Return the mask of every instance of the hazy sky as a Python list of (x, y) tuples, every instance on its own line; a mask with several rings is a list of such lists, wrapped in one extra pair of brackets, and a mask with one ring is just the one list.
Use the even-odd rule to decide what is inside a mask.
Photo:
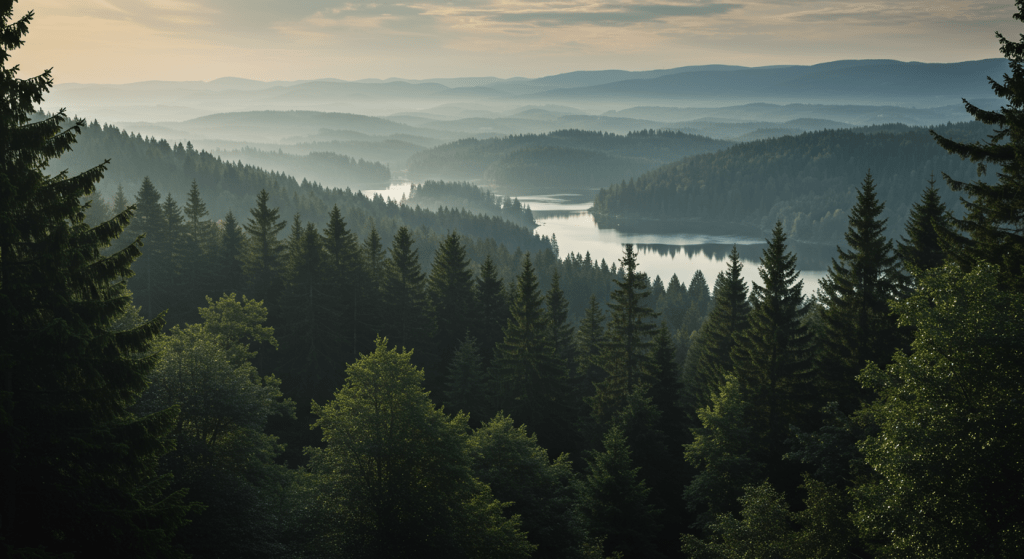
[(206, 80), (231, 75), (267, 81), (324, 78), (350, 79), (400, 77), (417, 79), (461, 76), (536, 77), (574, 70), (620, 69), (641, 70), (716, 63), (755, 66), (774, 64), (808, 64), (839, 59), (889, 58), (907, 61), (946, 62), (1000, 57), (994, 30), (1017, 39), (1024, 26), (1010, 18), (1015, 9), (1009, 0), (925, 0), (881, 1), (833, 0), (639, 0), (615, 4), (596, 0), (390, 0), (367, 2), (330, 0), (21, 0), (15, 7), (17, 16), (31, 9), (37, 13), (25, 45), (13, 58), (23, 69), (22, 78), (52, 66), (57, 83), (122, 83), (149, 80)]

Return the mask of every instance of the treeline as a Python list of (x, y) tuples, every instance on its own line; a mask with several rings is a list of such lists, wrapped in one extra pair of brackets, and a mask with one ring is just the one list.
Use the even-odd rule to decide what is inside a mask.
[[(600, 187), (609, 181), (589, 171), (595, 166), (612, 177), (629, 177), (648, 169), (695, 154), (717, 151), (732, 143), (679, 132), (647, 130), (621, 135), (611, 133), (576, 130), (563, 130), (545, 134), (526, 134), (483, 140), (465, 139), (426, 150), (411, 157), (408, 162), (408, 171), (411, 177), (457, 180), (493, 180), (499, 186), (532, 192), (551, 192), (551, 187), (560, 192), (584, 190)], [(545, 179), (546, 175), (557, 176), (557, 180)]]
[[(938, 147), (926, 128), (891, 125), (847, 130), (827, 130), (736, 145), (724, 151), (691, 157), (599, 191), (592, 210), (600, 221), (637, 220), (685, 221), (720, 225), (726, 223), (750, 230), (752, 234), (767, 235), (776, 221), (781, 221), (787, 235), (794, 239), (832, 244), (841, 242), (860, 178), (870, 168), (892, 227), (902, 227), (921, 189), (931, 176), (941, 181), (941, 172), (960, 179), (975, 175), (976, 165)], [(935, 132), (968, 143), (986, 139), (992, 128), (979, 122), (935, 126)], [(943, 202), (956, 211), (960, 207), (955, 193), (943, 191)]]
[(435, 181), (426, 181), (419, 185), (412, 185), (408, 201), (410, 205), (422, 206), (428, 208), (461, 208), (476, 213), (495, 216), (530, 229), (536, 228), (537, 224), (529, 207), (522, 204), (517, 198), (496, 196), (493, 192), (482, 189), (476, 185), (468, 183)]
[(304, 178), (309, 181), (330, 185), (335, 188), (376, 189), (386, 188), (391, 183), (391, 172), (388, 166), (378, 162), (358, 159), (337, 153), (324, 151), (314, 151), (304, 155), (291, 154), (280, 151), (266, 151), (248, 147), (229, 151), (214, 151), (214, 154), (225, 159), (274, 169), (287, 174)]
[[(96, 214), (89, 222), (96, 223), (116, 210), (134, 202), (132, 194), (145, 181), (150, 181), (166, 200), (170, 198), (175, 206), (181, 206), (190, 194), (192, 183), (198, 185), (208, 212), (217, 221), (230, 213), (237, 217), (246, 215), (259, 192), (266, 191), (275, 207), (285, 216), (300, 215), (321, 227), (328, 222), (332, 208), (337, 206), (346, 217), (348, 225), (360, 236), (367, 236), (374, 227), (388, 239), (403, 225), (414, 231), (441, 232), (455, 230), (474, 239), (487, 239), (526, 251), (537, 251), (548, 245), (546, 241), (532, 234), (532, 230), (494, 216), (478, 215), (462, 209), (443, 209), (435, 212), (386, 200), (379, 196), (370, 199), (349, 189), (330, 189), (309, 181), (297, 181), (291, 176), (246, 165), (224, 161), (204, 151), (197, 151), (189, 144), (172, 146), (165, 141), (135, 135), (95, 122), (85, 127), (74, 150), (50, 163), (50, 169), (66, 169), (71, 173), (82, 172), (107, 159), (111, 161), (107, 178), (101, 181), (91, 211)], [(424, 233), (436, 243), (439, 233)], [(151, 174), (144, 172), (147, 164), (156, 171)]]

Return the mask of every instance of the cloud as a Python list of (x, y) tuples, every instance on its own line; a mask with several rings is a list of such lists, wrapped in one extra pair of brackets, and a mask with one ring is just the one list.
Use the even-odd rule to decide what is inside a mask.
[(466, 12), (463, 15), (506, 24), (528, 24), (553, 27), (587, 25), (608, 26), (624, 26), (681, 17), (705, 17), (723, 14), (742, 7), (738, 4), (703, 3), (705, 4), (608, 4), (556, 10), (502, 11), (495, 10)]

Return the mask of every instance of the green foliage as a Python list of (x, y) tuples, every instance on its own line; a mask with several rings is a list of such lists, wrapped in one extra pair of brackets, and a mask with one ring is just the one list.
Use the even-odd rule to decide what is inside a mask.
[(421, 346), (429, 334), (426, 322), (427, 307), (424, 277), (419, 264), (418, 250), (412, 248), (414, 241), (408, 229), (403, 227), (398, 230), (394, 238), (386, 271), (384, 289), (388, 295), (385, 299), (387, 313), (391, 327), (390, 333), (398, 347), (410, 348)]
[(142, 418), (130, 411), (156, 362), (151, 343), (163, 324), (161, 317), (117, 331), (112, 328), (132, 306), (125, 283), (140, 252), (138, 239), (107, 256), (100, 253), (123, 233), (135, 209), (131, 207), (102, 223), (87, 225), (81, 199), (92, 196), (108, 162), (102, 163), (80, 174), (46, 173), (50, 160), (69, 151), (85, 122), (68, 123), (64, 111), (31, 123), (30, 116), (54, 83), (49, 71), (28, 79), (17, 78), (18, 66), (8, 66), (10, 55), (22, 46), (33, 12), (14, 20), (13, 0), (0, 1), (0, 182), (0, 356), (0, 548), (4, 556), (179, 557), (183, 554), (170, 543), (189, 509), (184, 491), (168, 492), (169, 478), (158, 471), (158, 460), (174, 447), (168, 436), (175, 420), (175, 410), (164, 409)]
[(870, 408), (881, 430), (859, 444), (876, 476), (873, 481), (856, 489), (858, 526), (869, 539), (881, 539), (885, 544), (880, 553), (887, 557), (1015, 557), (1024, 553), (1024, 510), (1019, 496), (1024, 488), (1024, 433), (1021, 429), (1024, 389), (1020, 381), (1024, 359), (1024, 296), (999, 290), (1003, 269), (979, 262), (970, 273), (950, 264), (917, 277), (918, 292), (905, 301), (895, 304), (902, 325), (916, 329), (910, 353), (898, 352), (885, 370), (871, 363), (859, 378), (880, 395)]
[(704, 541), (688, 533), (682, 536), (683, 551), (695, 559), (844, 559), (850, 556), (853, 528), (847, 516), (842, 498), (833, 489), (819, 482), (806, 478), (803, 488), (807, 490), (806, 509), (792, 514), (783, 494), (778, 492), (767, 482), (746, 486), (740, 499), (740, 519), (730, 514), (720, 514), (709, 527), (710, 536)]
[[(984, 176), (989, 165), (996, 166), (998, 180), (994, 185), (979, 179), (970, 183), (943, 172), (946, 182), (955, 191), (967, 194), (960, 199), (967, 211), (963, 219), (954, 219), (955, 227), (968, 236), (950, 245), (952, 255), (959, 263), (969, 265), (983, 260), (1000, 267), (1002, 283), (1018, 291), (1024, 290), (1024, 186), (1024, 161), (1020, 156), (1024, 140), (1024, 117), (1020, 110), (1024, 97), (1024, 34), (1015, 42), (996, 32), (1001, 52), (1008, 61), (1010, 74), (1003, 74), (1002, 82), (989, 78), (994, 94), (1006, 100), (1006, 105), (995, 111), (984, 110), (964, 100), (966, 111), (980, 123), (995, 128), (993, 133), (972, 143), (953, 138), (939, 130), (931, 132), (939, 145), (951, 153), (977, 164), (978, 176)], [(1024, 2), (1017, 0), (1013, 19), (1024, 22)]]
[(607, 339), (602, 352), (602, 358), (607, 377), (598, 386), (592, 402), (592, 411), (597, 421), (607, 424), (626, 403), (626, 398), (642, 384), (650, 384), (653, 337), (657, 327), (653, 321), (657, 314), (650, 307), (646, 301), (650, 293), (646, 274), (637, 271), (636, 255), (631, 244), (626, 244), (625, 253), (621, 261), (624, 279), (614, 281), (618, 288), (612, 293)]
[(906, 226), (906, 235), (897, 244), (897, 253), (905, 268), (930, 269), (942, 265), (946, 257), (944, 245), (954, 234), (951, 220), (947, 215), (947, 206), (942, 202), (932, 177), (919, 202), (913, 204)]
[(660, 511), (649, 503), (650, 490), (639, 475), (639, 469), (633, 466), (628, 443), (620, 427), (613, 426), (604, 437), (604, 452), (594, 452), (588, 461), (588, 473), (578, 484), (577, 488), (580, 510), (586, 519), (591, 534), (602, 539), (606, 553), (622, 553), (624, 557), (662, 557), (654, 545), (654, 538), (658, 528), (658, 516)]
[(429, 208), (447, 207), (454, 208), (463, 208), (475, 213), (499, 217), (513, 223), (532, 229), (537, 226), (530, 208), (521, 204), (518, 199), (504, 198), (470, 183), (460, 182), (425, 181), (422, 185), (411, 185), (408, 203)]
[[(446, 369), (464, 333), (471, 328), (476, 320), (477, 309), (475, 303), (473, 276), (466, 255), (465, 247), (456, 232), (452, 232), (443, 241), (436, 252), (430, 274), (426, 281), (430, 315), (433, 319), (430, 348), (436, 357), (435, 361), (441, 374)], [(439, 374), (437, 378), (428, 377), (428, 389), (439, 392), (445, 385), (444, 375)]]
[(251, 216), (243, 228), (247, 234), (243, 256), (243, 269), (248, 285), (248, 291), (255, 299), (264, 300), (277, 297), (281, 287), (281, 277), (284, 270), (286, 245), (277, 238), (286, 225), (285, 221), (280, 219), (279, 208), (269, 208), (269, 193), (265, 190), (261, 190), (256, 199), (256, 206), (250, 210)]
[(264, 327), (253, 319), (263, 307), (256, 302), (246, 302), (250, 312), (224, 312), (228, 309), (245, 311), (230, 295), (202, 310), (212, 323), (175, 327), (155, 345), (161, 357), (135, 410), (145, 415), (174, 405), (179, 412), (172, 433), (176, 449), (162, 459), (163, 466), (174, 474), (174, 486), (190, 488), (190, 496), (206, 505), (206, 510), (180, 532), (179, 542), (188, 552), (203, 556), (277, 557), (287, 551), (281, 540), (279, 520), (291, 477), (286, 468), (273, 463), (283, 448), (274, 437), (263, 432), (271, 416), (294, 417), (294, 404), (283, 396), (278, 378), (261, 375), (249, 361), (247, 346), (253, 336), (239, 332), (260, 332)]
[(872, 176), (868, 173), (859, 189), (857, 202), (850, 212), (849, 228), (845, 236), (849, 249), (838, 248), (838, 259), (833, 259), (826, 276), (821, 282), (822, 326), (817, 359), (823, 383), (821, 403), (836, 400), (845, 413), (851, 413), (871, 398), (856, 384), (855, 377), (868, 361), (884, 366), (888, 363), (895, 349), (903, 345), (905, 333), (897, 329), (895, 316), (890, 313), (888, 302), (904, 295), (906, 282), (893, 249), (893, 243), (885, 237), (886, 220), (879, 218), (885, 205), (878, 201)]
[[(870, 129), (827, 130), (740, 144), (718, 152), (698, 155), (658, 168), (626, 183), (603, 189), (595, 197), (594, 210), (599, 220), (609, 217), (620, 223), (625, 219), (684, 221), (718, 227), (727, 222), (735, 230), (745, 230), (752, 234), (766, 234), (780, 220), (789, 238), (821, 242), (841, 242), (846, 228), (847, 213), (856, 201), (856, 186), (869, 166), (872, 170), (891, 225), (902, 228), (919, 193), (915, 185), (938, 169), (946, 169), (950, 176), (960, 178), (972, 176), (974, 166), (946, 153), (930, 138), (928, 129), (902, 127), (879, 133)], [(963, 142), (982, 140), (991, 132), (991, 126), (975, 123), (961, 123), (934, 127), (937, 132)], [(956, 201), (952, 194), (944, 200), (953, 208)]]
[(456, 350), (449, 365), (444, 401), (447, 408), (451, 411), (456, 411), (468, 414), (472, 424), (478, 425), (490, 412), (492, 398), (490, 391), (493, 384), (483, 363), (475, 337), (468, 331)]
[(312, 406), (318, 418), (313, 427), (323, 430), (324, 448), (308, 448), (311, 470), (317, 478), (316, 506), (322, 521), (318, 544), (326, 551), (351, 557), (391, 557), (400, 555), (470, 557), (528, 557), (532, 547), (518, 529), (518, 518), (506, 519), (502, 514), (503, 505), (493, 500), (486, 486), (472, 478), (465, 414), (450, 418), (432, 404), (422, 386), (423, 372), (411, 364), (411, 354), (388, 348), (386, 339), (377, 339), (375, 352), (365, 355), (348, 367), (346, 384), (328, 404)]
[(529, 541), (537, 546), (535, 557), (571, 557), (578, 556), (587, 536), (576, 509), (572, 483), (575, 477), (568, 456), (563, 454), (554, 460), (550, 459), (547, 451), (538, 444), (536, 435), (529, 435), (525, 425), (516, 426), (510, 416), (499, 413), (473, 432), (471, 439), (473, 451), (473, 470), (478, 479), (490, 486), (497, 500), (513, 503), (507, 513), (521, 515), (523, 529), (528, 533)]

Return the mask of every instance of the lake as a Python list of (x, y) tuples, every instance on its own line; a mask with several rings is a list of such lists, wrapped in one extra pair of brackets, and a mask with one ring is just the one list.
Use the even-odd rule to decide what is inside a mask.
[[(622, 257), (625, 244), (631, 243), (637, 248), (639, 268), (651, 277), (660, 276), (666, 285), (674, 273), (687, 287), (696, 270), (701, 270), (712, 288), (716, 275), (726, 269), (728, 254), (735, 244), (744, 266), (743, 275), (748, 282), (755, 281), (761, 284), (757, 271), (760, 257), (766, 244), (764, 239), (747, 236), (709, 235), (690, 232), (673, 232), (662, 229), (656, 232), (621, 231), (614, 228), (600, 228), (587, 210), (591, 205), (591, 198), (578, 194), (554, 194), (539, 196), (521, 196), (518, 200), (530, 206), (538, 225), (534, 233), (556, 239), (561, 258), (571, 252), (583, 254), (590, 253), (591, 258), (599, 262), (603, 259), (610, 265)], [(805, 285), (804, 293), (809, 295), (815, 290), (835, 252), (835, 247), (804, 244), (797, 244), (789, 248), (797, 254), (797, 264)], [(375, 194), (398, 201), (409, 194), (411, 183), (397, 183), (384, 190), (364, 190), (364, 194), (371, 197)]]

